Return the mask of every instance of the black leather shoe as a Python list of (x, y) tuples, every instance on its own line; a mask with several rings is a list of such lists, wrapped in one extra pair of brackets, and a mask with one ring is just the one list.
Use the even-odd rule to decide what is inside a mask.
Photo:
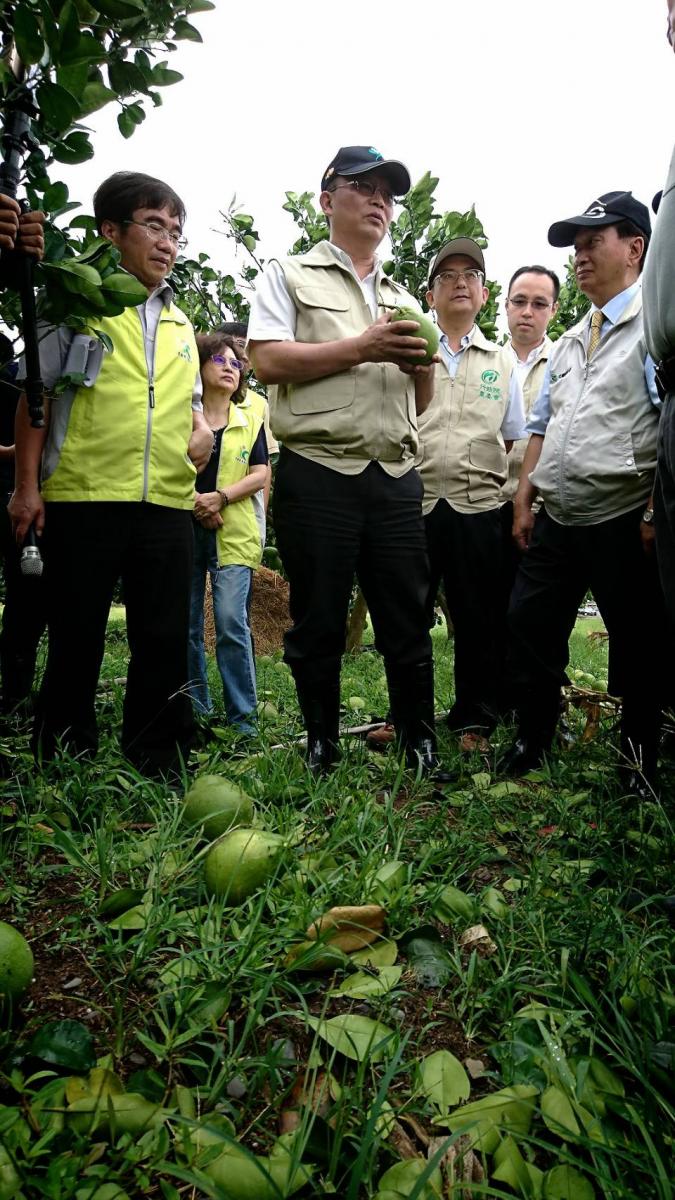
[(323, 736), (308, 736), (307, 744), (306, 763), (309, 771), (315, 778), (329, 774), (336, 764), (339, 758), (339, 751), (337, 745)]
[(409, 746), (406, 751), (406, 765), (415, 770), (420, 769), (423, 776), (432, 780), (437, 783), (445, 783), (452, 782), (455, 777), (442, 768), (436, 751), (434, 739), (430, 738), (421, 738), (415, 746)]
[(545, 755), (544, 749), (540, 745), (524, 737), (519, 737), (511, 745), (499, 763), (499, 774), (518, 777), (542, 765)]

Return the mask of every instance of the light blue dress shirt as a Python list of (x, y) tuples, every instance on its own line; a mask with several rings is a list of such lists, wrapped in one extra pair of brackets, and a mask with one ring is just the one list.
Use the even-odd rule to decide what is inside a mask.
[[(524, 401), (521, 386), (515, 368), (510, 377), (508, 402), (501, 428), (501, 433), (504, 441), (515, 441), (525, 436), (525, 418)], [(451, 379), (455, 379), (463, 354), (471, 346), (474, 326), (470, 332), (462, 337), (459, 350), (455, 352), (451, 349), (446, 333), (441, 333), (439, 348), (442, 360)]]
[[(551, 414), (550, 392), (551, 374), (550, 357), (539, 394), (531, 410), (526, 430), (527, 435), (535, 434), (544, 437)], [(602, 308), (604, 318), (600, 332), (601, 339), (612, 325), (616, 324), (627, 306), (637, 294), (641, 286), (639, 280), (609, 300)], [(652, 402), (656, 408), (661, 408), (661, 402), (658, 396), (655, 379), (655, 365), (651, 355), (646, 354), (644, 368), (646, 384)], [(592, 305), (591, 312), (597, 311), (597, 306)]]

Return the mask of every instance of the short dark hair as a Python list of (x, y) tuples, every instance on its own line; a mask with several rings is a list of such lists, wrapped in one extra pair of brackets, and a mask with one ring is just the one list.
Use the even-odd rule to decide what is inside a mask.
[(629, 219), (624, 219), (618, 222), (615, 227), (619, 238), (626, 239), (637, 237), (641, 237), (644, 242), (643, 252), (639, 264), (639, 272), (642, 272), (648, 247), (650, 240), (650, 235), (642, 228)]
[(178, 217), (181, 231), (185, 223), (186, 213), (184, 203), (178, 195), (169, 185), (158, 179), (140, 172), (120, 171), (108, 177), (99, 187), (94, 195), (94, 212), (99, 233), (104, 220), (109, 220), (122, 223), (131, 219), (134, 212), (140, 208), (168, 208), (172, 216)]
[(234, 321), (230, 322), (226, 322), (218, 326), (215, 332), (228, 335), (238, 338), (243, 339), (247, 338), (248, 330), (248, 323)]
[(554, 299), (554, 304), (558, 300), (561, 284), (558, 276), (554, 271), (539, 264), (521, 266), (515, 271), (508, 285), (507, 298), (509, 297), (514, 283), (522, 274), (531, 273), (549, 277), (553, 285)]
[[(207, 361), (215, 354), (219, 353), (226, 347), (230, 348), (237, 357), (237, 351), (233, 337), (218, 331), (211, 334), (197, 334), (196, 341), (199, 355), (200, 369), (204, 366)], [(240, 404), (245, 397), (247, 389), (246, 375), (243, 369), (240, 373), (239, 386), (232, 395), (231, 400), (236, 404)]]

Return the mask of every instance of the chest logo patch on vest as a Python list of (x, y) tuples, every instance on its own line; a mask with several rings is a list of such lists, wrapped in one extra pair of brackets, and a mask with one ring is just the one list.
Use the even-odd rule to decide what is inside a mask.
[(186, 341), (179, 344), (178, 352), (178, 356), (185, 360), (188, 363), (192, 362), (192, 356), (190, 344)]
[(247, 463), (249, 458), (249, 450), (244, 447), (243, 446), (236, 456), (235, 462), (236, 461), (244, 465), (248, 464)]
[(562, 379), (569, 374), (572, 369), (570, 366), (567, 370), (557, 374), (552, 371), (550, 377), (551, 383), (555, 383)]
[(490, 385), (495, 384), (499, 376), (499, 372), (492, 369), (488, 369), (482, 372), (481, 378), (483, 382)]

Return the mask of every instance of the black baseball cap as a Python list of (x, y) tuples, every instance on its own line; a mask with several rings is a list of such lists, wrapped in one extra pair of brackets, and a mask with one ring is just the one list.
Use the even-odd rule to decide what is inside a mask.
[(321, 190), (325, 189), (335, 175), (356, 176), (375, 169), (381, 170), (389, 180), (394, 195), (404, 195), (410, 190), (411, 182), (408, 170), (400, 161), (385, 159), (379, 151), (371, 146), (348, 146), (341, 147), (325, 171), (321, 181)]
[(654, 196), (652, 200), (652, 209), (655, 214), (659, 213), (658, 212), (663, 194), (663, 190), (659, 190)]
[(604, 194), (592, 201), (582, 214), (554, 223), (547, 232), (550, 245), (557, 247), (573, 246), (577, 231), (581, 228), (589, 228), (616, 224), (626, 219), (632, 221), (647, 237), (651, 237), (651, 225), (649, 212), (646, 206), (636, 199), (630, 191), (613, 191)]

